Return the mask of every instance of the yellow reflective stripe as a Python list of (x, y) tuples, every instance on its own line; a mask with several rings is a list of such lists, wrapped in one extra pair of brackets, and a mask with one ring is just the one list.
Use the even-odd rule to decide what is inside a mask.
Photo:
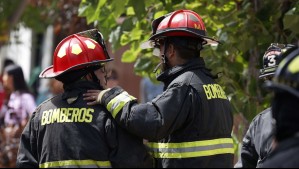
[(156, 158), (185, 158), (198, 157), (209, 156), (221, 154), (234, 154), (234, 149), (232, 148), (224, 148), (222, 149), (210, 150), (195, 152), (177, 153), (158, 153), (154, 152), (153, 155)]
[(110, 161), (103, 161), (85, 160), (64, 160), (66, 161), (63, 161), (47, 162), (39, 165), (40, 168), (53, 168), (58, 167), (75, 166), (91, 166), (111, 168), (111, 164)]
[(219, 139), (208, 140), (200, 141), (189, 142), (177, 143), (158, 143), (150, 142), (149, 145), (152, 148), (182, 148), (193, 147), (204, 146), (220, 144), (227, 144), (225, 143), (233, 144), (233, 140), (230, 138), (223, 138)]
[(115, 118), (118, 113), (124, 106), (127, 102), (134, 100), (136, 100), (136, 98), (132, 96), (130, 96), (127, 92), (123, 92), (117, 96), (110, 101), (107, 106), (107, 109), (110, 113), (111, 111), (112, 116)]
[(186, 158), (195, 157), (208, 156), (220, 154), (234, 154), (234, 149), (233, 140), (230, 138), (220, 138), (222, 139), (218, 139), (199, 141), (190, 142), (178, 143), (148, 143), (148, 145), (152, 150), (153, 156), (156, 158)]
[(297, 55), (297, 59), (296, 57), (293, 61), (292, 60), (288, 67), (288, 70), (292, 73), (294, 74), (299, 72), (299, 58)]

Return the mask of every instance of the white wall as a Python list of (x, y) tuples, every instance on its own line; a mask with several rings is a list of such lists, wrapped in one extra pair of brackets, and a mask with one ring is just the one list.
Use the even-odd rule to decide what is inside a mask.
[[(43, 53), (42, 57), (41, 70), (43, 70), (48, 67), (52, 65), (53, 51), (54, 50), (53, 47), (54, 40), (53, 37), (54, 37), (53, 26), (49, 26), (46, 31), (44, 35), (43, 47), (42, 48)], [(40, 79), (40, 85), (38, 90), (39, 92), (43, 92), (47, 90), (48, 88), (48, 84), (49, 80), (47, 79)]]
[(13, 60), (14, 62), (22, 67), (24, 74), (26, 80), (28, 81), (30, 76), (31, 71), (31, 60), (32, 54), (31, 50), (32, 46), (32, 31), (29, 29), (21, 26), (19, 30), (20, 31), (12, 31), (10, 34), (10, 40), (9, 44), (0, 48), (1, 68), (2, 71), (3, 61), (5, 58), (9, 58)]
[[(33, 59), (32, 52), (32, 32), (31, 30), (27, 28), (21, 27), (19, 31), (15, 31), (11, 32), (10, 36), (10, 40), (9, 44), (1, 47), (0, 50), (0, 70), (2, 70), (3, 65), (2, 65), (5, 58), (8, 58), (13, 60), (14, 62), (22, 67), (26, 81), (29, 82), (31, 72), (34, 65), (31, 65), (31, 59)], [(53, 30), (53, 26), (49, 26), (45, 31), (44, 35), (44, 39), (42, 43), (42, 61), (41, 66), (40, 64), (42, 70), (44, 69), (52, 64), (53, 44), (53, 39), (54, 35)], [(47, 80), (41, 80), (41, 86), (42, 88), (46, 87)]]

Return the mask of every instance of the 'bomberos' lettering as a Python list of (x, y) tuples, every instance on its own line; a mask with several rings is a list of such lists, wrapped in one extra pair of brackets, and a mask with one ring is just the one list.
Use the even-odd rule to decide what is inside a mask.
[(69, 123), (73, 122), (88, 123), (92, 122), (93, 117), (92, 113), (94, 113), (94, 109), (86, 108), (59, 108), (57, 109), (52, 109), (45, 111), (42, 112), (41, 126), (42, 125), (46, 125), (56, 123)]

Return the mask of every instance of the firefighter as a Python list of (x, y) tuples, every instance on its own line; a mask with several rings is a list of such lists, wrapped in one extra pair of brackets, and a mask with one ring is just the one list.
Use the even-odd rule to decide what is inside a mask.
[[(142, 44), (142, 48), (149, 47), (154, 47), (154, 53), (161, 57), (161, 73), (157, 76), (157, 80), (164, 82), (164, 91), (159, 95), (149, 102), (142, 104), (138, 104), (136, 98), (130, 95), (120, 87), (117, 87), (101, 91), (97, 90), (92, 90), (85, 94), (85, 100), (89, 101), (88, 105), (100, 104), (106, 106), (108, 110), (120, 125), (136, 135), (144, 138), (148, 140), (148, 145), (151, 150), (156, 162), (156, 167), (170, 168), (197, 167), (233, 167), (233, 158), (234, 154), (233, 143), (231, 136), (233, 121), (230, 103), (222, 87), (215, 82), (214, 78), (209, 69), (206, 68), (204, 60), (199, 56), (204, 44), (216, 44), (219, 42), (207, 36), (205, 27), (201, 17), (195, 12), (188, 10), (178, 10), (161, 17), (152, 22), (153, 33), (148, 42)], [(93, 100), (94, 96), (98, 96), (96, 100)]]
[(299, 50), (298, 46), (287, 51), (284, 55), (286, 55), (285, 59), (280, 63), (275, 73), (275, 75), (272, 81), (267, 81), (265, 86), (274, 92), (274, 96), (272, 100), (272, 115), (274, 119), (275, 123), (275, 136), (276, 146), (268, 159), (262, 166), (266, 168), (299, 168), (299, 124), (298, 126), (299, 116), (298, 112), (299, 108), (299, 54)]
[[(267, 108), (256, 116), (252, 121), (243, 139), (240, 157), (238, 161), (234, 167), (237, 168), (256, 168), (261, 166), (266, 160), (272, 151), (273, 143), (274, 130), (273, 129), (273, 123), (271, 111), (271, 108)], [(278, 65), (285, 55), (282, 54), (294, 46), (290, 44), (284, 44), (272, 43), (268, 48), (262, 57), (263, 61), (263, 65), (260, 70), (260, 74), (259, 78), (265, 80), (271, 80), (273, 77)]]
[(105, 107), (101, 106), (87, 106), (81, 95), (89, 89), (105, 89), (106, 75), (105, 64), (113, 60), (108, 53), (101, 33), (94, 29), (68, 36), (59, 43), (54, 52), (53, 59), (53, 65), (41, 72), (40, 78), (54, 78), (60, 81), (64, 84), (64, 93), (55, 96), (40, 104), (33, 114), (28, 124), (22, 134), (17, 161), (17, 167), (39, 167), (43, 168), (56, 167), (136, 167), (153, 167), (152, 158), (148, 153), (142, 139), (132, 135), (117, 126), (115, 121)]

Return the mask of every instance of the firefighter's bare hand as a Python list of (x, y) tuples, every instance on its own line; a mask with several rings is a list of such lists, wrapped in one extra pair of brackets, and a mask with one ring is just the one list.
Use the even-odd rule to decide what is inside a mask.
[(102, 90), (88, 90), (87, 93), (83, 94), (83, 98), (84, 96), (83, 100), (87, 101), (87, 105), (93, 105), (100, 104), (100, 101), (98, 97), (101, 91)]

